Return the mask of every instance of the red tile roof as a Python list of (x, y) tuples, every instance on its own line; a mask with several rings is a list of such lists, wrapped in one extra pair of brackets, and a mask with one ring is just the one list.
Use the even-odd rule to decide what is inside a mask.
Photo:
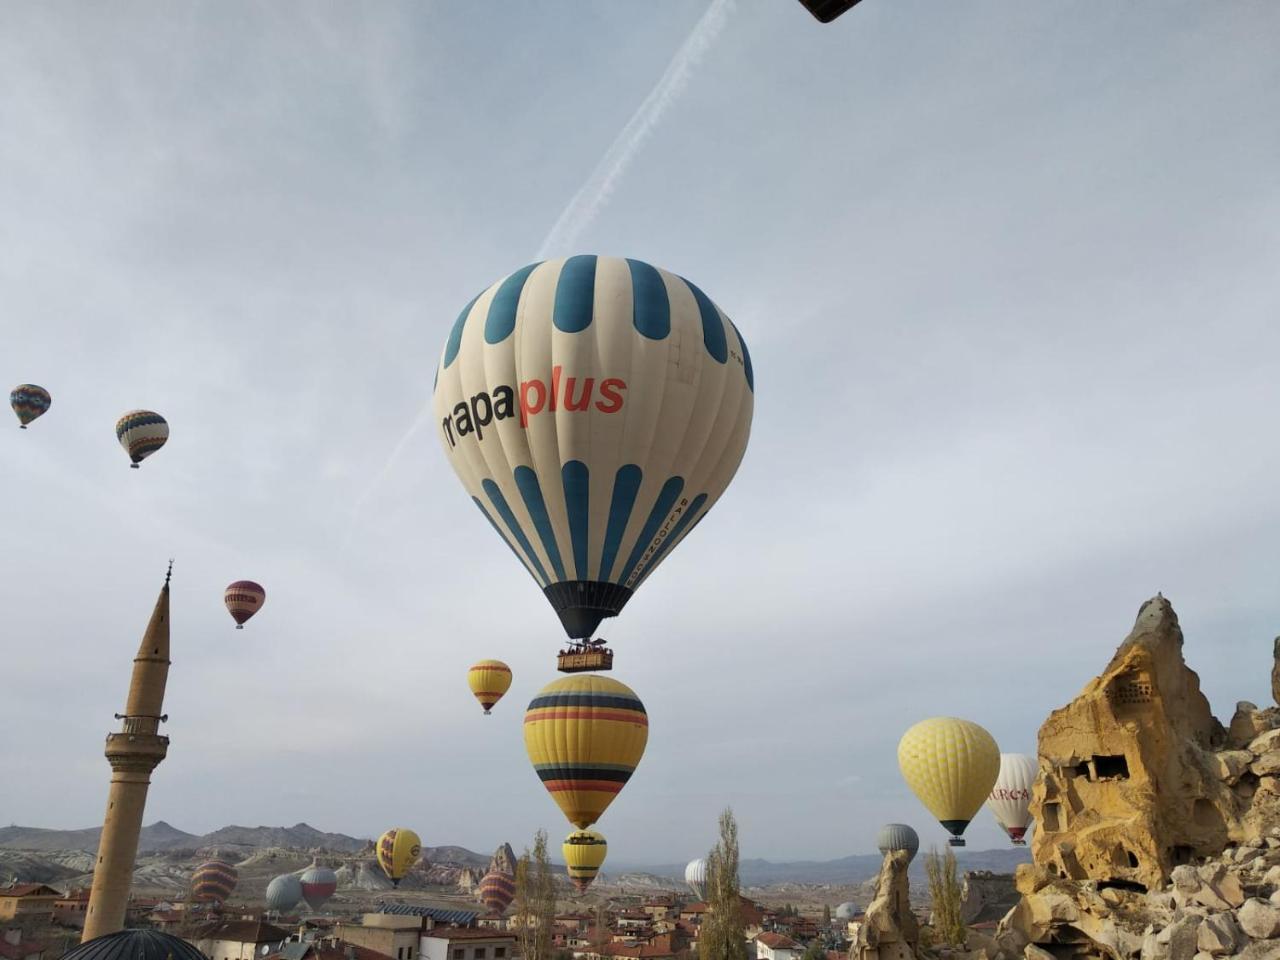
[(800, 949), (800, 945), (790, 938), (782, 934), (773, 932), (764, 932), (757, 935), (755, 939), (759, 942), (772, 949), (790, 949), (788, 950)]
[(36, 883), (29, 883), (25, 884), (13, 884), (0, 888), (0, 897), (53, 896), (59, 898), (63, 896), (62, 892), (44, 884)]

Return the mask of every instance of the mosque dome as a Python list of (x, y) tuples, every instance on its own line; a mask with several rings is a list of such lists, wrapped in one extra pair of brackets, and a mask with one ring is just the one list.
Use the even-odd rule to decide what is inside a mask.
[(126, 929), (100, 936), (79, 945), (64, 955), (62, 960), (209, 960), (198, 949), (179, 937), (152, 929)]

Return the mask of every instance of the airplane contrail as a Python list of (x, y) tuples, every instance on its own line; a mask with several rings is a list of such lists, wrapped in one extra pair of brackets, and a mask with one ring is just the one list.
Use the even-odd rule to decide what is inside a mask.
[[(644, 142), (685, 88), (693, 70), (719, 35), (736, 0), (713, 0), (686, 38), (655, 85), (624, 126), (582, 186), (568, 203), (545, 238), (534, 260), (545, 260), (553, 251), (568, 249), (606, 205), (614, 189)], [(393, 449), (387, 460), (355, 502), (344, 544), (351, 540), (359, 513), (396, 464), (413, 437), (431, 418), (433, 400), (429, 398), (407, 431)]]
[(534, 259), (540, 261), (555, 253), (572, 252), (570, 248), (601, 211), (642, 145), (687, 85), (690, 75), (720, 33), (735, 0), (713, 0), (676, 53), (659, 80), (612, 143), (586, 181), (569, 202), (547, 235)]

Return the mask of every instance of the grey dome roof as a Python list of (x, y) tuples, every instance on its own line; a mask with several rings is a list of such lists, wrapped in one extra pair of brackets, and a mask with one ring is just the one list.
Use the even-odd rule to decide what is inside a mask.
[(65, 954), (63, 960), (208, 960), (205, 956), (193, 946), (181, 938), (152, 929), (126, 929), (98, 937), (81, 944)]

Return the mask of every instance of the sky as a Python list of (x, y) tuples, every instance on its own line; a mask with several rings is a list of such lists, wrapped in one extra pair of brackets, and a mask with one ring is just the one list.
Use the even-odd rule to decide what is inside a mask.
[[(1268, 704), (1272, 640), (1279, 633), (1280, 319), (1280, 6), (1261, 0), (1070, 5), (1019, 0), (867, 0), (825, 27), (788, 0), (632, 3), (53, 3), (7, 5), (0, 56), (0, 380), (46, 385), (54, 405), (29, 431), (0, 430), (6, 510), (0, 585), (0, 823), (73, 829), (101, 823), (109, 771), (101, 752), (169, 558), (174, 557), (168, 759), (155, 771), (146, 814), (198, 834), (227, 824), (296, 824), (364, 836), (409, 825), (427, 842), (484, 850), (570, 829), (528, 766), (520, 731), (524, 705), (550, 679), (563, 633), (540, 591), (471, 505), (421, 414), (448, 329), (475, 293), (536, 257), (592, 252), (640, 258), (693, 279), (734, 321), (752, 350), (757, 405), (747, 456), (723, 499), (603, 633), (617, 653), (614, 673), (645, 700), (652, 732), (637, 774), (599, 823), (618, 862), (674, 862), (706, 853), (725, 805), (739, 817), (743, 857), (826, 859), (870, 850), (882, 822), (912, 822), (930, 846), (946, 836), (900, 780), (894, 751), (902, 731), (924, 716), (955, 715), (981, 722), (1007, 752), (1034, 752), (1037, 727), (1103, 668), (1145, 599), (1162, 590), (1182, 618), (1188, 658), (1220, 718), (1241, 699)], [(141, 406), (169, 419), (171, 442), (135, 472), (113, 436), (116, 417)], [(514, 668), (512, 692), (486, 719), (465, 686), (467, 665), (498, 656)], [(264, 583), (269, 599), (243, 632), (232, 629), (221, 591), (241, 577)], [(1003, 842), (986, 811), (969, 828), (975, 849)]]

